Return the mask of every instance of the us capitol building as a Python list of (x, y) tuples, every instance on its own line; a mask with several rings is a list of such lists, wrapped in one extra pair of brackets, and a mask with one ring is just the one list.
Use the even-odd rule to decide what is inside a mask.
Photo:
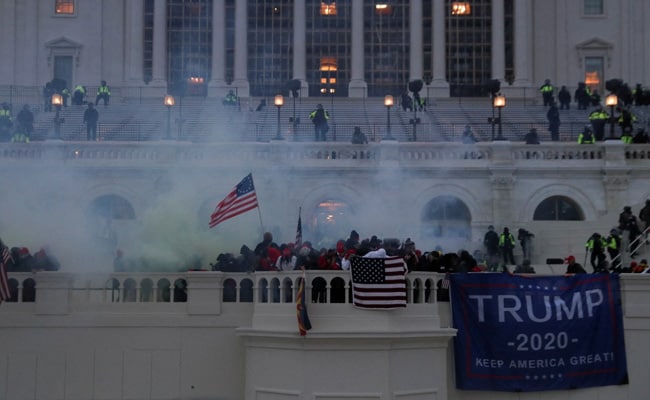
[[(237, 0), (0, 0), (0, 102), (9, 104), (13, 120), (26, 103), (36, 117), (30, 143), (0, 143), (1, 198), (0, 237), (11, 247), (46, 248), (62, 262), (60, 272), (9, 273), (14, 297), (0, 306), (0, 400), (49, 399), (261, 399), (507, 399), (647, 398), (650, 274), (621, 276), (629, 384), (564, 392), (512, 393), (465, 391), (455, 389), (449, 303), (436, 301), (437, 274), (420, 272), (408, 274), (408, 306), (402, 310), (368, 312), (350, 305), (347, 271), (307, 271), (306, 282), (327, 281), (327, 301), (308, 305), (313, 328), (304, 338), (298, 334), (294, 299), (300, 273), (226, 273), (209, 271), (218, 254), (254, 246), (268, 230), (279, 244), (294, 241), (298, 217), (302, 217), (303, 237), (318, 247), (332, 247), (354, 229), (363, 237), (412, 239), (422, 251), (480, 250), (487, 226), (534, 232), (532, 261), (538, 273), (563, 274), (566, 266), (546, 262), (572, 255), (585, 261), (585, 242), (594, 231), (607, 235), (626, 205), (637, 214), (649, 197), (650, 144), (624, 144), (613, 121), (606, 129), (607, 140), (587, 145), (576, 144), (591, 110), (561, 110), (560, 141), (551, 142), (539, 87), (548, 78), (558, 91), (563, 84), (573, 94), (580, 81), (601, 94), (604, 106), (610, 80), (644, 85), (649, 83), (650, 3), (640, 0), (481, 0), (461, 2), (442, 0), (343, 1)], [(101, 79), (111, 87), (110, 105), (99, 105), (98, 141), (85, 141), (84, 104), (48, 107), (42, 87), (55, 78), (72, 91), (78, 84), (86, 87), (86, 101), (93, 102)], [(208, 229), (209, 216), (221, 199), (249, 172), (253, 177), (260, 208)], [(320, 103), (331, 115), (327, 142), (316, 142), (308, 115)], [(146, 261), (142, 271), (112, 272), (115, 250)], [(422, 109), (402, 109), (401, 96), (415, 90), (427, 103)], [(648, 129), (647, 106), (633, 105), (637, 129)], [(370, 142), (354, 146), (349, 142), (354, 126), (360, 126)], [(460, 143), (460, 134), (470, 124), (479, 141), (473, 145)], [(533, 127), (540, 134), (540, 145), (524, 145), (523, 136)], [(332, 291), (343, 288), (345, 302), (333, 303)], [(221, 103), (231, 90), (237, 98), (235, 106)], [(266, 294), (275, 289), (287, 294), (277, 299)], [(495, 98), (506, 98), (507, 104), (495, 106)]]

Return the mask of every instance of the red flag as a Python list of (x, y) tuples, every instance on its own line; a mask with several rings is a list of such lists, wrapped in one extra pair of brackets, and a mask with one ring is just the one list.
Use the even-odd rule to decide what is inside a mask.
[(305, 288), (305, 280), (304, 275), (300, 280), (300, 282), (296, 300), (296, 305), (298, 325), (301, 336), (306, 336), (307, 331), (311, 329), (311, 324), (307, 312)]
[(251, 210), (258, 207), (258, 203), (253, 181), (252, 174), (249, 174), (238, 184), (233, 189), (217, 206), (210, 219), (209, 226), (211, 228), (226, 220)]
[(351, 262), (352, 287), (353, 295), (353, 304), (360, 308), (383, 309), (406, 307), (406, 277), (407, 269), (404, 260), (400, 257), (378, 258), (352, 257)]
[(7, 300), (11, 298), (11, 296), (6, 269), (7, 265), (11, 259), (11, 255), (7, 246), (3, 246), (1, 253), (0, 266), (0, 303)]

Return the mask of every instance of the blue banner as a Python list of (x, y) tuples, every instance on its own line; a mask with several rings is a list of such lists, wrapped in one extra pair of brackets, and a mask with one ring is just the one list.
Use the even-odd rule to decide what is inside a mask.
[(450, 288), (454, 326), (458, 331), (454, 342), (456, 385), (458, 389), (525, 392), (570, 389), (621, 384), (627, 383), (627, 372), (619, 277), (615, 274), (581, 274), (570, 276), (521, 276), (497, 273), (472, 273), (468, 274), (450, 274)]

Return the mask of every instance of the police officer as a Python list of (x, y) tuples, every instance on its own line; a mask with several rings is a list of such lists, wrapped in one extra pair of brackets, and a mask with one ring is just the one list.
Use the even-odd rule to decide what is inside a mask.
[(508, 227), (504, 227), (503, 232), (499, 238), (499, 246), (503, 255), (504, 262), (505, 266), (509, 264), (514, 266), (515, 262), (513, 252), (516, 243), (514, 235), (510, 232)]
[(312, 111), (309, 115), (309, 117), (314, 125), (315, 133), (315, 141), (326, 141), (326, 134), (329, 129), (328, 121), (329, 117), (329, 113), (323, 108), (322, 104), (318, 104), (316, 109)]
[(554, 87), (550, 84), (550, 79), (546, 79), (543, 85), (539, 89), (542, 94), (543, 98), (543, 105), (546, 106), (550, 106), (553, 101)]
[(73, 94), (73, 105), (83, 105), (84, 99), (86, 95), (86, 88), (82, 85), (76, 85)]
[(604, 140), (605, 130), (605, 126), (609, 118), (609, 114), (605, 111), (602, 106), (600, 106), (590, 113), (589, 118), (594, 133), (594, 137), (596, 141), (600, 141)]
[(104, 103), (104, 106), (107, 106), (109, 103), (111, 92), (110, 94), (110, 89), (105, 80), (102, 80), (100, 85), (97, 91), (97, 95), (95, 103), (97, 105), (99, 105), (99, 101), (103, 99)]
[(225, 97), (223, 101), (223, 105), (226, 106), (236, 106), (238, 101), (236, 94), (231, 90), (230, 90)]
[(587, 253), (591, 252), (590, 262), (595, 273), (596, 272), (603, 272), (605, 271), (600, 271), (599, 266), (606, 258), (605, 253), (605, 249), (608, 245), (604, 238), (598, 233), (593, 233), (588, 240), (586, 244), (586, 249)]
[(591, 144), (595, 143), (595, 139), (592, 131), (591, 126), (587, 125), (584, 129), (583, 132), (580, 133), (578, 137), (578, 144)]
[(612, 268), (615, 271), (620, 271), (621, 265), (621, 261), (619, 256), (620, 252), (621, 242), (621, 236), (616, 228), (610, 230), (610, 235), (606, 239), (607, 247), (607, 251), (609, 255)]
[(8, 103), (4, 102), (0, 108), (0, 136), (2, 141), (8, 141), (9, 137), (10, 131), (13, 125), (11, 114), (11, 109)]

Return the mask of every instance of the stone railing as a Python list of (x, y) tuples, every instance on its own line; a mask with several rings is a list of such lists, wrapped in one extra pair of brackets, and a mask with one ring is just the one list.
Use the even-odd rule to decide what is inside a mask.
[[(62, 272), (10, 273), (9, 280), (12, 297), (2, 307), (8, 309), (34, 302), (39, 313), (66, 313), (76, 309), (102, 305), (139, 304), (158, 304), (163, 308), (175, 303), (187, 303), (188, 309), (206, 307), (218, 310), (224, 303), (251, 303), (256, 304), (295, 303), (300, 278), (306, 278), (306, 298), (312, 303), (335, 304), (352, 303), (350, 271), (313, 271), (277, 272), (231, 273), (208, 271), (190, 271), (183, 273), (126, 273), (98, 274), (73, 274)], [(407, 275), (407, 304), (434, 304), (440, 301), (446, 301), (446, 291), (439, 291), (439, 284), (444, 275), (432, 272), (412, 272)], [(627, 289), (650, 286), (650, 274), (621, 274), (622, 281)], [(637, 292), (630, 289), (627, 297), (638, 303)]]
[[(176, 303), (187, 303), (189, 308), (195, 307), (199, 304), (220, 309), (222, 303), (295, 303), (299, 280), (304, 276), (300, 271), (284, 273), (279, 272), (229, 273), (206, 271), (192, 271), (185, 273), (149, 273), (75, 274), (60, 272), (9, 273), (11, 296), (6, 306), (34, 303), (41, 312), (51, 307), (55, 313), (106, 304), (158, 304), (162, 307)], [(351, 303), (350, 271), (307, 271), (305, 275), (306, 283), (306, 297), (315, 303)], [(414, 304), (436, 303), (436, 283), (443, 277), (437, 273), (414, 272), (407, 275), (407, 302)]]
[(275, 162), (288, 163), (310, 161), (313, 166), (335, 165), (343, 167), (371, 164), (395, 163), (416, 166), (424, 162), (428, 167), (433, 162), (457, 161), (465, 166), (483, 166), (487, 163), (500, 164), (518, 164), (547, 162), (554, 165), (559, 161), (575, 161), (609, 165), (636, 164), (650, 159), (650, 145), (625, 145), (618, 141), (606, 142), (589, 145), (558, 143), (546, 143), (538, 145), (526, 145), (519, 142), (491, 142), (468, 145), (453, 143), (411, 143), (387, 141), (365, 145), (354, 145), (343, 143), (295, 143), (280, 141), (273, 141), (269, 143), (241, 143), (195, 144), (187, 142), (165, 141), (143, 143), (125, 142), (75, 142), (47, 141), (27, 144), (0, 144), (0, 160), (14, 162), (40, 160), (50, 162), (64, 162), (70, 166), (119, 161), (122, 167), (125, 163), (135, 166), (172, 163), (203, 164), (217, 165), (238, 162), (264, 163)]

